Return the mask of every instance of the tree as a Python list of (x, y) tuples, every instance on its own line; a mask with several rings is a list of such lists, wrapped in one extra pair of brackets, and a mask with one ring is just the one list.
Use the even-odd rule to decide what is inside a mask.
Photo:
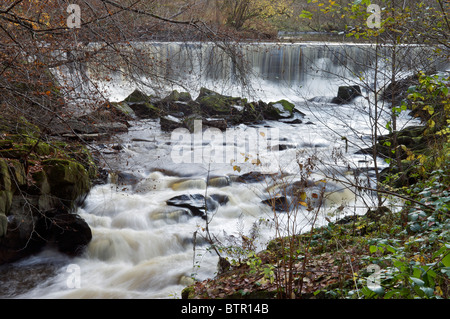
[(221, 7), (225, 14), (226, 24), (238, 30), (243, 29), (246, 23), (251, 20), (261, 18), (266, 19), (282, 15), (289, 15), (291, 11), (290, 7), (291, 1), (285, 0), (268, 1), (266, 0), (223, 0)]

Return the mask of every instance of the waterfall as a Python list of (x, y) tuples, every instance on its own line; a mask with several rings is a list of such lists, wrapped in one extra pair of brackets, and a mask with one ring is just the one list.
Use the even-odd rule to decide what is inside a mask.
[[(233, 93), (243, 97), (249, 92), (242, 88), (244, 84), (262, 95), (268, 90), (276, 91), (288, 89), (311, 95), (336, 94), (336, 83), (350, 82), (354, 84), (373, 77), (376, 56), (374, 44), (324, 43), (234, 43), (222, 44), (191, 42), (150, 42), (148, 43), (131, 43), (122, 47), (123, 51), (128, 53), (120, 57), (109, 52), (101, 53), (95, 58), (97, 62), (88, 64), (85, 68), (92, 78), (100, 77), (96, 83), (105, 90), (113, 100), (121, 100), (134, 90), (137, 81), (142, 83), (141, 89), (149, 94), (160, 96), (175, 88), (190, 91), (192, 96), (196, 96), (202, 86), (224, 93)], [(390, 62), (389, 57), (395, 48), (397, 56), (396, 68), (411, 72), (427, 69), (443, 70), (449, 62), (435, 59), (431, 62), (429, 58), (433, 53), (431, 48), (417, 45), (399, 46), (380, 45), (378, 58), (379, 72), (387, 83), (391, 78), (387, 67)], [(116, 70), (107, 69), (99, 61), (110, 59)], [(86, 48), (90, 50), (98, 49), (100, 44), (92, 43)], [(106, 86), (102, 78), (108, 77), (112, 79)], [(126, 79), (130, 75), (134, 78), (131, 82)], [(323, 87), (332, 82), (334, 87)], [(66, 68), (65, 73), (75, 72)]]

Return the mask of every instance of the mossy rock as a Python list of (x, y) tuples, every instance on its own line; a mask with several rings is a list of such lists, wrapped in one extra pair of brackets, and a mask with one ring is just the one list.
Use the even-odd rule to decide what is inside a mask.
[(6, 216), (9, 215), (12, 202), (13, 195), (12, 191), (4, 190), (0, 190), (0, 238), (6, 235), (8, 223), (7, 218)]
[(4, 237), (6, 235), (8, 227), (8, 222), (7, 217), (3, 214), (0, 213), (0, 238)]
[(30, 193), (35, 195), (50, 194), (51, 190), (50, 184), (49, 184), (46, 173), (42, 170), (35, 172), (31, 175), (34, 182), (32, 186), (30, 187), (29, 192)]
[(181, 298), (184, 299), (194, 299), (196, 297), (195, 292), (195, 290), (193, 286), (188, 286), (183, 289), (181, 293)]
[(72, 206), (72, 202), (89, 191), (90, 187), (90, 179), (87, 170), (79, 163), (74, 161), (63, 159), (49, 159), (43, 161), (42, 164), (50, 186), (52, 195), (54, 195), (66, 203), (67, 201), (71, 207)]
[(9, 168), (8, 164), (5, 160), (1, 159), (0, 160), (0, 191), (10, 191), (11, 189), (11, 180)]
[(0, 191), (0, 215), (5, 215), (5, 216), (9, 215), (9, 212), (11, 207), (13, 195), (13, 192), (11, 191)]
[(283, 110), (288, 112), (292, 115), (293, 111), (294, 113), (295, 106), (294, 104), (286, 100), (283, 99), (276, 102), (272, 102), (268, 104), (275, 105), (281, 105), (283, 109)]
[(10, 149), (0, 150), (0, 157), (4, 158), (17, 159), (21, 159), (27, 157), (27, 156), (30, 152), (26, 147), (14, 146), (16, 147)]
[(173, 90), (169, 95), (162, 100), (162, 101), (167, 102), (173, 102), (177, 101), (184, 102), (188, 102), (192, 101), (192, 98), (190, 93), (188, 92), (178, 92), (177, 90)]
[(248, 100), (237, 97), (226, 96), (205, 88), (201, 88), (200, 93), (196, 100), (199, 104), (202, 112), (203, 112), (210, 116), (219, 115), (230, 115), (234, 112), (235, 108), (232, 106), (237, 105), (244, 106)]
[(202, 110), (203, 111), (210, 115), (222, 115), (229, 114), (231, 111), (231, 106), (229, 102), (225, 99), (220, 96), (216, 95), (212, 95), (214, 96), (207, 96), (200, 98), (202, 99), (197, 100)]
[(128, 102), (134, 103), (139, 102), (146, 102), (150, 101), (150, 97), (137, 89), (136, 89), (123, 101)]
[(44, 142), (40, 142), (35, 146), (34, 150), (37, 155), (42, 156), (46, 156), (50, 155), (55, 152), (55, 148), (50, 145), (50, 144)]
[(0, 132), (12, 134), (17, 134), (22, 136), (37, 137), (40, 135), (40, 128), (35, 125), (31, 123), (26, 119), (23, 116), (18, 118), (11, 119), (0, 116)]
[(122, 114), (128, 117), (129, 116), (133, 117), (137, 115), (135, 113), (134, 111), (127, 103), (123, 102), (113, 102), (109, 104), (121, 114)]
[(69, 152), (68, 155), (71, 158), (83, 165), (83, 166), (87, 171), (89, 175), (89, 177), (93, 179), (97, 177), (98, 170), (97, 165), (96, 165), (91, 153), (89, 151), (84, 145), (77, 144), (77, 147), (71, 147), (72, 151)]
[(18, 160), (11, 160), (9, 161), (10, 165), (10, 176), (12, 173), (12, 177), (14, 178), (15, 183), (12, 184), (19, 187), (26, 185), (27, 181), (27, 179), (24, 165)]
[(293, 116), (293, 113), (295, 109), (295, 105), (292, 103), (288, 101), (283, 99), (276, 102), (271, 102), (263, 108), (263, 112), (266, 119), (273, 120), (277, 120), (283, 118), (289, 118)]
[(143, 119), (156, 118), (160, 116), (162, 111), (153, 104), (149, 102), (131, 102), (127, 104), (129, 105), (129, 106), (137, 117)]

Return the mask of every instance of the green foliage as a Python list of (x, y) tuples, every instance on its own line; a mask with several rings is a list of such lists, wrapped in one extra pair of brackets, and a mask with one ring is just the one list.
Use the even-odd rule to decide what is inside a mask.
[(257, 256), (254, 252), (251, 252), (248, 256), (246, 263), (249, 267), (249, 274), (258, 274), (262, 273), (263, 275), (264, 280), (267, 280), (271, 282), (269, 283), (273, 283), (275, 279), (275, 275), (274, 271), (275, 267), (271, 264), (262, 264), (262, 262), (261, 257)]
[(425, 74), (424, 72), (419, 72), (419, 85), (408, 88), (408, 101), (411, 105), (412, 111), (418, 116), (420, 116), (426, 120), (428, 129), (427, 134), (435, 133), (439, 136), (447, 136), (447, 141), (449, 141), (450, 135), (449, 125), (450, 123), (450, 97), (449, 90), (450, 76), (444, 77), (437, 75), (430, 76)]

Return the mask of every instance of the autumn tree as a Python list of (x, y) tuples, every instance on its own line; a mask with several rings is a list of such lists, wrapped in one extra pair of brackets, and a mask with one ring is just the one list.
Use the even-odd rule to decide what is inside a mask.
[(237, 30), (243, 29), (247, 22), (253, 19), (268, 19), (276, 16), (287, 15), (291, 13), (290, 5), (292, 4), (292, 1), (286, 0), (266, 1), (268, 0), (223, 0), (220, 7), (224, 13), (227, 25), (231, 26)]

